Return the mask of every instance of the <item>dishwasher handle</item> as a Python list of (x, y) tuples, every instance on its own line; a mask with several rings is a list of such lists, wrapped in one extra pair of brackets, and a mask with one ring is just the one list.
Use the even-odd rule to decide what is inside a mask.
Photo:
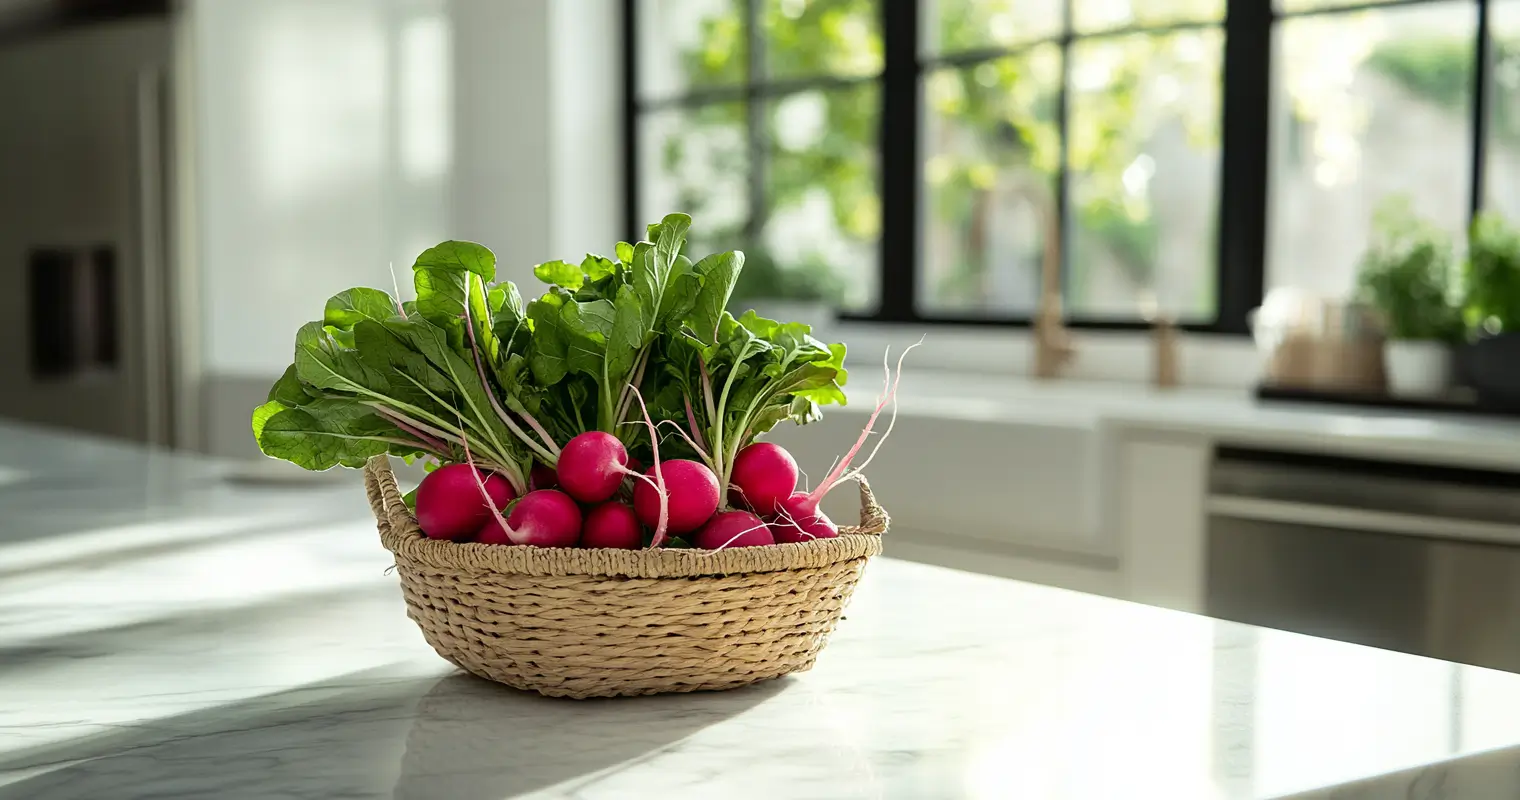
[(1237, 496), (1213, 495), (1206, 499), (1205, 507), (1208, 514), (1213, 517), (1358, 531), (1424, 538), (1480, 542), (1520, 546), (1520, 524), (1501, 523), (1391, 511), (1381, 511), (1322, 504)]

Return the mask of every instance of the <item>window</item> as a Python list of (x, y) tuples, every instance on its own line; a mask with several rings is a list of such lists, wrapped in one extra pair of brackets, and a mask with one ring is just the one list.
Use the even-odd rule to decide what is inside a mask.
[(1423, 215), (1459, 234), (1481, 204), (1520, 214), (1520, 0), (724, 0), (625, 0), (628, 14), (629, 230), (671, 209), (689, 210), (710, 247), (744, 247), (751, 260), (741, 287), (749, 297), (821, 298), (853, 318), (895, 322), (1027, 323), (1043, 293), (1043, 264), (1055, 262), (1066, 315), (1074, 326), (1130, 328), (1159, 308), (1195, 330), (1243, 332), (1265, 289), (1291, 284), (1338, 294), (1348, 290), (1377, 205), (1390, 195), (1408, 195)]

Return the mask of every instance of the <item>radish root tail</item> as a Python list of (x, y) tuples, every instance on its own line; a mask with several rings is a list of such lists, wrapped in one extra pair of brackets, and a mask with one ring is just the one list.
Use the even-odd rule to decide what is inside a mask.
[[(874, 457), (893, 429), (897, 415), (896, 397), (901, 376), (903, 360), (910, 351), (923, 343), (922, 339), (904, 350), (899, 357), (895, 377), (890, 364), (890, 347), (884, 354), (884, 367), (885, 377), (882, 391), (862, 433), (848, 452), (835, 465), (821, 482), (809, 495), (811, 503), (815, 504), (840, 482), (858, 476)], [(889, 423), (886, 430), (862, 463), (851, 470), (852, 462), (874, 431), (874, 426), (881, 413), (890, 403), (892, 409)]]

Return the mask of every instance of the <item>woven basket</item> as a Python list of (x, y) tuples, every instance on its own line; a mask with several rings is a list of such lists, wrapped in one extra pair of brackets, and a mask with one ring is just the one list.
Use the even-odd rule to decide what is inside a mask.
[(580, 698), (728, 689), (810, 668), (841, 616), (868, 558), (879, 553), (888, 518), (863, 480), (860, 485), (861, 525), (843, 528), (839, 537), (805, 543), (708, 551), (677, 549), (633, 550), (546, 548), (438, 541), (425, 537), (403, 502), (387, 458), (377, 456), (365, 468), (366, 488), (384, 546), (393, 553), (410, 616), (439, 655), (475, 675), (549, 696)]

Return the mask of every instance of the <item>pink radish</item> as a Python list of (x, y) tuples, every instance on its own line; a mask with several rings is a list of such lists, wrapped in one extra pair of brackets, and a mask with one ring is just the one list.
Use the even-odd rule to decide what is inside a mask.
[(560, 487), (563, 491), (582, 503), (599, 503), (610, 498), (621, 484), (625, 475), (630, 474), (626, 449), (616, 436), (600, 431), (590, 431), (573, 437), (564, 447), (559, 456), (556, 469)]
[(554, 490), (539, 490), (528, 493), (513, 506), (503, 525), (499, 514), (485, 523), (477, 535), (476, 541), (488, 544), (512, 544), (545, 547), (574, 547), (579, 539), (582, 523), (581, 510), (567, 494)]
[[(668, 506), (668, 518), (666, 528), (670, 533), (679, 534), (695, 531), (711, 518), (717, 509), (720, 495), (718, 479), (706, 465), (690, 460), (677, 459), (658, 462), (645, 476), (652, 480), (638, 482), (634, 489), (634, 508), (640, 521), (651, 527), (658, 527), (661, 501), (658, 485), (663, 484)], [(657, 472), (663, 472), (662, 478)]]
[[(429, 538), (455, 540), (465, 537), (482, 527), (496, 509), (504, 508), (516, 495), (508, 481), (500, 474), (478, 471), (469, 464), (450, 464), (436, 469), (424, 478), (417, 489), (415, 509), (419, 526)], [(487, 506), (487, 497), (493, 507)]]
[(696, 533), (693, 544), (699, 549), (718, 550), (727, 548), (771, 545), (776, 543), (766, 523), (759, 517), (747, 511), (734, 510), (721, 513), (713, 517)]
[(587, 548), (639, 549), (643, 542), (641, 525), (633, 509), (621, 502), (609, 501), (594, 507), (586, 513), (581, 532), (580, 547)]
[(534, 464), (531, 469), (529, 480), (529, 490), (554, 489), (559, 487), (558, 477), (554, 469), (541, 464)]
[(762, 516), (770, 516), (776, 513), (777, 503), (791, 496), (796, 489), (799, 473), (796, 461), (784, 448), (769, 442), (755, 442), (740, 450), (731, 469), (729, 497), (731, 504), (746, 506)]
[[(825, 495), (844, 481), (858, 477), (874, 457), (895, 426), (896, 408), (895, 398), (900, 380), (902, 361), (916, 344), (905, 349), (899, 358), (896, 378), (884, 357), (885, 380), (883, 389), (862, 433), (852, 447), (812, 492), (797, 492), (778, 502), (775, 519), (771, 524), (771, 531), (776, 541), (785, 543), (804, 542), (820, 538), (831, 538), (838, 535), (838, 526), (820, 510), (819, 504)], [(881, 412), (890, 402), (893, 414), (885, 431), (862, 463), (852, 469), (851, 462), (874, 431), (874, 425)]]
[(824, 538), (832, 538), (838, 536), (838, 526), (817, 507), (817, 502), (805, 493), (797, 492), (777, 503), (776, 519), (771, 525), (771, 533), (777, 543), (798, 543)]

